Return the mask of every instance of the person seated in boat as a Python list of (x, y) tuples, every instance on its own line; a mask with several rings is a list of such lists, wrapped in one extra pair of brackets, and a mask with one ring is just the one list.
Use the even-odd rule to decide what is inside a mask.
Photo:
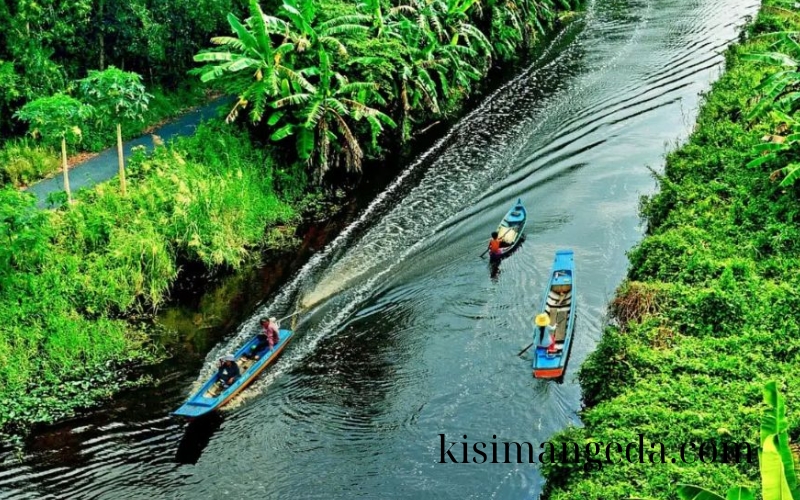
[(502, 243), (497, 232), (496, 231), (491, 233), (491, 238), (488, 246), (489, 248), (490, 260), (495, 261), (499, 260), (502, 254), (501, 249)]
[(278, 330), (278, 326), (274, 317), (267, 318), (261, 318), (260, 323), (263, 329), (257, 335), (257, 341), (245, 355), (249, 358), (257, 360), (260, 359), (259, 353), (266, 349), (271, 351), (278, 342), (279, 341)]
[(224, 388), (228, 388), (232, 384), (233, 384), (240, 375), (240, 371), (238, 366), (235, 361), (235, 358), (232, 354), (221, 357), (218, 372), (218, 381)]

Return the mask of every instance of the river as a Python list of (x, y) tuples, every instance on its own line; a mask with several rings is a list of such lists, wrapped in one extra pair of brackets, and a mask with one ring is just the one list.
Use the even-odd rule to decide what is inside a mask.
[[(759, 4), (748, 0), (595, 0), (583, 18), (559, 35), (542, 55), (453, 126), (449, 133), (417, 158), (330, 245), (314, 255), (285, 288), (210, 352), (203, 370), (183, 370), (92, 415), (39, 434), (23, 452), (0, 457), (0, 498), (192, 499), (201, 498), (412, 498), (537, 498), (543, 483), (535, 464), (440, 464), (440, 433), (449, 441), (513, 441), (539, 444), (568, 425), (579, 425), (580, 394), (575, 374), (602, 334), (606, 305), (627, 270), (626, 252), (643, 236), (637, 209), (639, 197), (656, 189), (649, 168), (662, 169), (664, 154), (691, 131), (700, 97), (722, 70), (723, 51)], [(294, 325), (298, 335), (281, 359), (218, 418), (190, 427), (169, 417), (200, 378), (213, 369), (211, 361), (254, 332), (258, 315), (288, 315), (299, 305), (306, 307)], [(516, 353), (530, 342), (532, 322), (556, 248), (575, 249), (578, 317), (566, 379), (561, 384), (531, 379), (530, 358)], [(530, 211), (525, 243), (492, 275), (481, 255), (489, 233), (516, 199), (521, 197)]]

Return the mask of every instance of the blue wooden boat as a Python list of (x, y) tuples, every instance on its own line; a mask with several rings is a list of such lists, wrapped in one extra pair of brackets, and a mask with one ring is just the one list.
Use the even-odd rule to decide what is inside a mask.
[(260, 357), (257, 361), (243, 356), (258, 342), (256, 335), (252, 338), (233, 355), (240, 370), (240, 376), (229, 387), (224, 389), (217, 383), (218, 379), (217, 371), (212, 375), (197, 392), (192, 395), (186, 402), (172, 414), (190, 419), (197, 418), (212, 412), (223, 406), (255, 379), (268, 365), (275, 361), (292, 338), (294, 333), (290, 330), (279, 329), (279, 340), (272, 350), (267, 350), (257, 353)]
[(560, 378), (564, 374), (573, 335), (576, 302), (575, 297), (574, 257), (573, 250), (557, 250), (541, 308), (538, 313), (546, 327), (537, 321), (534, 329), (533, 340), (536, 348), (532, 363), (533, 367), (533, 374), (534, 378), (551, 379)]
[(501, 241), (501, 246), (500, 251), (502, 256), (511, 252), (522, 238), (527, 219), (527, 211), (519, 198), (504, 217), (497, 229), (498, 237)]

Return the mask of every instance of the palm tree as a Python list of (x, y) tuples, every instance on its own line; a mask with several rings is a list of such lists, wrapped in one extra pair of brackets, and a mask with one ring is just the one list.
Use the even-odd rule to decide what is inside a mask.
[[(278, 95), (280, 91), (279, 84), (280, 80), (288, 80), (310, 91), (313, 87), (300, 75), (284, 64), (284, 56), (295, 48), (292, 43), (285, 42), (274, 48), (270, 36), (285, 27), (274, 19), (264, 14), (257, 0), (250, 0), (250, 16), (244, 25), (232, 14), (228, 15), (227, 19), (236, 37), (223, 36), (211, 38), (212, 43), (220, 46), (220, 50), (199, 53), (194, 57), (194, 61), (217, 63), (202, 69), (201, 80), (205, 82), (223, 79), (229, 86), (228, 90), (237, 92), (240, 98), (228, 116), (228, 121), (235, 119), (240, 109), (252, 102), (250, 117), (253, 122), (260, 121), (270, 99)], [(247, 69), (246, 77), (242, 78), (238, 73)]]
[[(319, 65), (303, 72), (317, 76), (319, 82), (307, 92), (296, 92), (297, 86), (286, 96), (272, 102), (274, 109), (291, 108), (291, 114), (297, 119), (285, 124), (272, 134), (272, 139), (278, 141), (292, 135), (296, 135), (298, 153), (313, 166), (315, 179), (320, 182), (331, 165), (332, 140), (339, 140), (338, 151), (334, 151), (336, 163), (342, 159), (348, 172), (361, 172), (363, 150), (351, 124), (365, 118), (370, 126), (371, 139), (374, 144), (384, 125), (395, 127), (394, 121), (387, 115), (369, 106), (370, 102), (382, 102), (375, 83), (364, 82), (350, 82), (343, 76), (332, 69), (330, 57), (324, 49), (318, 51)], [(273, 126), (286, 119), (286, 112), (279, 111), (270, 118), (269, 124)]]

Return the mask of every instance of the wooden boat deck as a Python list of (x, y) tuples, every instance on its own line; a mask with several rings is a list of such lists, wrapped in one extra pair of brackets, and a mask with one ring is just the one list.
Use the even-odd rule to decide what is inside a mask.
[(550, 325), (556, 324), (555, 337), (558, 349), (562, 347), (566, 337), (568, 325), (568, 317), (570, 310), (572, 297), (570, 285), (556, 285), (551, 288), (547, 300), (548, 313), (550, 317)]

